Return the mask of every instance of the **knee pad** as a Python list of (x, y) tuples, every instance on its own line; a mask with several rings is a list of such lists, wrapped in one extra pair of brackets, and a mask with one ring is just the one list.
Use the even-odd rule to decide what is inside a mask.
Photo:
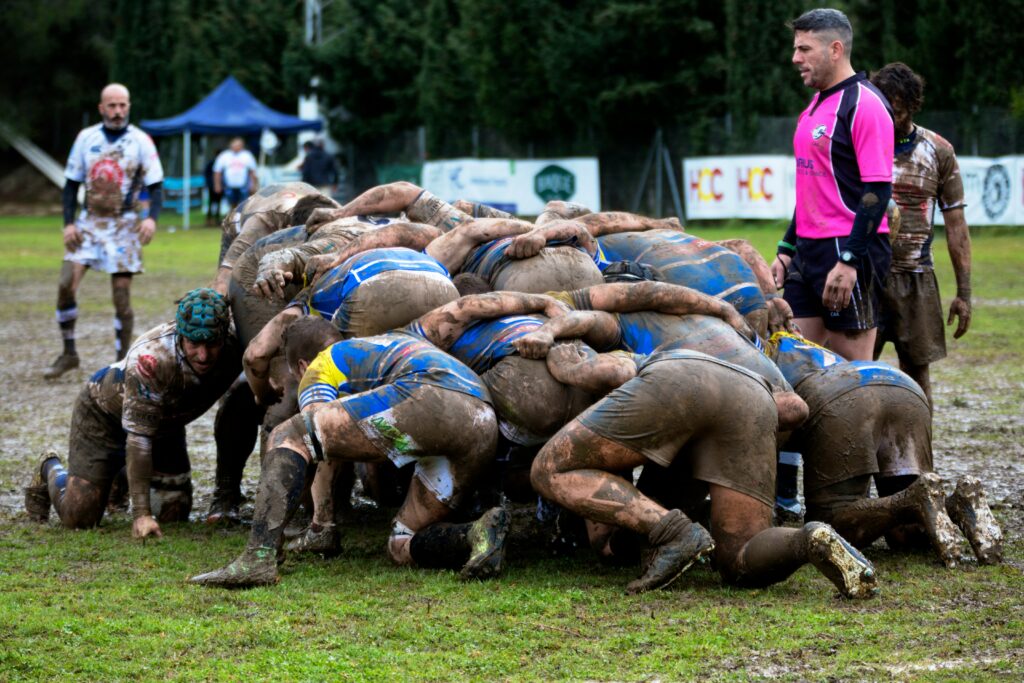
[(191, 481), (190, 472), (174, 475), (154, 474), (151, 481), (150, 496), (151, 513), (159, 522), (186, 521), (192, 508), (193, 487)]

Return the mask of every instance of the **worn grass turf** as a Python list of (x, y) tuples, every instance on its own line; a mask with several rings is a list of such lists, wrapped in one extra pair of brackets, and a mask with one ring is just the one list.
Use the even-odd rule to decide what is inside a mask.
[[(0, 681), (69, 677), (88, 680), (131, 679), (562, 680), (747, 680), (1010, 679), (1024, 677), (1024, 552), (1020, 490), (1024, 348), (1024, 231), (1000, 230), (975, 233), (975, 322), (965, 339), (950, 343), (951, 358), (936, 365), (936, 462), (940, 472), (965, 463), (998, 484), (999, 517), (1008, 533), (1006, 565), (945, 571), (930, 556), (889, 553), (882, 543), (868, 550), (883, 587), (879, 599), (856, 603), (840, 600), (829, 583), (808, 566), (780, 585), (761, 590), (728, 589), (706, 568), (694, 568), (667, 591), (631, 598), (622, 591), (636, 570), (603, 568), (582, 551), (572, 558), (550, 558), (537, 536), (517, 539), (502, 577), (489, 583), (461, 583), (453, 572), (400, 569), (388, 564), (383, 549), (390, 511), (361, 510), (346, 527), (343, 556), (334, 560), (288, 559), (279, 586), (238, 593), (187, 587), (185, 577), (228, 562), (244, 546), (244, 534), (190, 524), (166, 525), (164, 540), (142, 544), (130, 540), (128, 518), (116, 515), (97, 530), (76, 533), (32, 524), (0, 503)], [(31, 359), (48, 360), (58, 344), (52, 310), (59, 251), (59, 219), (0, 219), (1, 328), (26, 330), (35, 339), (4, 333), (0, 415), (0, 501), (13, 501), (41, 447), (66, 447), (64, 411), (89, 370), (57, 383), (45, 384), (34, 371), (12, 368)], [(146, 253), (148, 273), (134, 285), (138, 330), (169, 316), (175, 297), (213, 277), (219, 233), (196, 229), (160, 234)], [(89, 274), (81, 298), (84, 357), (92, 366), (106, 361), (109, 297), (104, 275)], [(208, 491), (212, 470), (208, 415), (189, 434), (197, 486)], [(746, 236), (768, 255), (782, 228), (736, 224), (721, 229), (692, 227), (708, 237)], [(943, 292), (954, 292), (942, 240), (935, 247)], [(45, 401), (64, 407), (51, 416)]]

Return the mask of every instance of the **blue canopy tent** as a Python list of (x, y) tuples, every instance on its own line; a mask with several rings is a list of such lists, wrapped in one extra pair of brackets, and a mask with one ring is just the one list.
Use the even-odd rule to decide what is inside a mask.
[[(190, 197), (191, 134), (247, 135), (259, 133), (268, 129), (279, 134), (293, 133), (306, 130), (318, 131), (322, 129), (322, 121), (314, 119), (305, 119), (273, 110), (258, 100), (233, 77), (229, 76), (199, 103), (181, 114), (167, 118), (141, 121), (140, 127), (154, 137), (182, 133), (184, 137), (184, 198)], [(184, 210), (184, 227), (188, 229), (189, 221), (188, 210)]]

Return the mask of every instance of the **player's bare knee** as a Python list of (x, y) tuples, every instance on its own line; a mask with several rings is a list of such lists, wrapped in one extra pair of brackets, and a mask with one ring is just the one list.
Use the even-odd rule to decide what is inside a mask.
[(387, 550), (390, 558), (396, 565), (403, 566), (413, 565), (413, 561), (410, 550), (410, 545), (414, 531), (396, 518), (393, 522), (392, 529), (387, 544)]
[(68, 486), (58, 508), (59, 517), (63, 526), (68, 529), (82, 529), (96, 527), (104, 514), (106, 493), (110, 486), (103, 487), (78, 477), (71, 477)]

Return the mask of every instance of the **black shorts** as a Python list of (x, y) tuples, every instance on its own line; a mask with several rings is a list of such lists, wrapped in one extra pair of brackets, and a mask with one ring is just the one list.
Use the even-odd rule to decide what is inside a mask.
[(795, 318), (821, 318), (827, 330), (868, 330), (878, 326), (879, 297), (889, 270), (891, 259), (891, 248), (886, 234), (877, 234), (869, 239), (867, 254), (856, 263), (857, 283), (854, 288), (850, 305), (837, 313), (829, 310), (821, 303), (827, 276), (836, 264), (848, 238), (844, 237), (821, 239), (797, 238), (796, 253), (786, 275), (784, 298), (792, 307)]

